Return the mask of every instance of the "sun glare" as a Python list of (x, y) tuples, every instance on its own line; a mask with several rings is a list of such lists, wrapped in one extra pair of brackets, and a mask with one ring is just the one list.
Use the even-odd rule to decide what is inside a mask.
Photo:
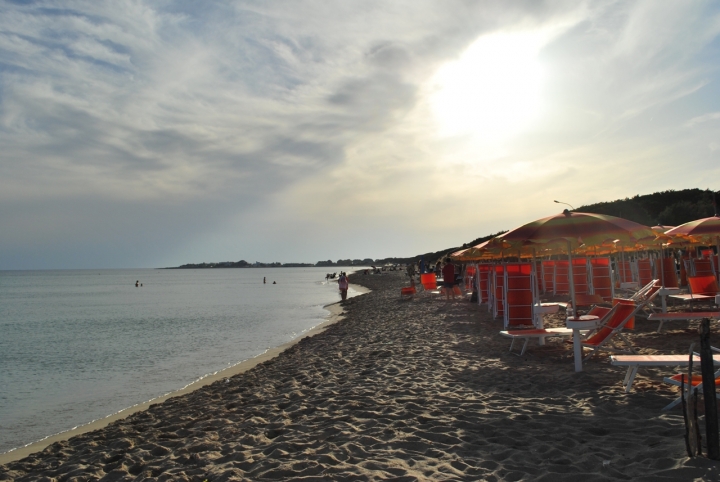
[(483, 36), (474, 42), (458, 59), (441, 67), (432, 79), (431, 107), (439, 126), (439, 133), (443, 136), (470, 135), (480, 139), (495, 140), (504, 139), (517, 133), (530, 123), (538, 115), (543, 74), (537, 53), (544, 43), (541, 35), (524, 33), (512, 34), (495, 34)]

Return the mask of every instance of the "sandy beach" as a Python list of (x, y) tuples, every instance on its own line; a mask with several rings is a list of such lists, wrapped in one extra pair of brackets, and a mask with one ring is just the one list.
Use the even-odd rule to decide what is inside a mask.
[[(0, 466), (0, 480), (38, 481), (143, 480), (219, 481), (232, 480), (538, 480), (556, 481), (647, 480), (720, 480), (719, 464), (702, 457), (686, 458), (681, 411), (660, 411), (677, 394), (661, 381), (671, 370), (642, 370), (629, 395), (622, 388), (624, 369), (610, 366), (606, 354), (591, 360), (580, 374), (573, 371), (571, 346), (553, 340), (543, 347), (531, 346), (523, 358), (508, 353), (509, 340), (498, 336), (502, 321), (492, 319), (486, 308), (461, 300), (448, 302), (434, 294), (420, 293), (410, 300), (402, 300), (398, 294), (408, 278), (398, 271), (379, 275), (352, 275), (351, 281), (373, 291), (345, 302), (336, 322), (260, 361), (249, 370), (219, 379), (193, 391), (166, 399), (95, 430), (53, 443), (44, 450)], [(656, 323), (639, 321), (629, 336), (642, 353), (686, 353), (690, 343), (697, 340), (697, 323), (675, 323), (656, 335)], [(547, 325), (562, 323), (559, 315)]]

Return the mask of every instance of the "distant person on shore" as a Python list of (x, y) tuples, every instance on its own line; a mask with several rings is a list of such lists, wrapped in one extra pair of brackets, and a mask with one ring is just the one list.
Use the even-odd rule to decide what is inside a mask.
[(442, 269), (443, 281), (443, 286), (446, 297), (448, 301), (451, 294), (454, 301), (456, 299), (455, 294), (453, 287), (455, 283), (455, 267), (450, 258), (449, 257), (445, 259), (445, 265)]
[(347, 297), (347, 293), (349, 285), (348, 279), (344, 272), (342, 272), (338, 280), (338, 285), (341, 295), (342, 302), (343, 301), (345, 301)]
[(436, 277), (440, 277), (442, 273), (442, 265), (441, 260), (438, 260), (436, 264), (435, 263), (435, 268), (434, 270)]
[(409, 263), (407, 266), (407, 273), (410, 278), (413, 279), (415, 274), (415, 267), (414, 263)]

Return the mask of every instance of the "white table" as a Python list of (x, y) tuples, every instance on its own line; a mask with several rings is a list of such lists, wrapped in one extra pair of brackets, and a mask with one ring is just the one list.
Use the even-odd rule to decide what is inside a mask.
[(574, 318), (568, 318), (565, 325), (573, 330), (573, 337), (575, 369), (576, 372), (582, 372), (582, 361), (583, 355), (581, 337), (581, 330), (591, 330), (597, 328), (599, 317), (592, 315), (584, 315)]

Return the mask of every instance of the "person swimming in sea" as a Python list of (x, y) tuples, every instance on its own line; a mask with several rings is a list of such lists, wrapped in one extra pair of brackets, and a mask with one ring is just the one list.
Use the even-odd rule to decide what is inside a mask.
[(139, 280), (137, 280), (135, 284), (135, 287), (139, 287)]

